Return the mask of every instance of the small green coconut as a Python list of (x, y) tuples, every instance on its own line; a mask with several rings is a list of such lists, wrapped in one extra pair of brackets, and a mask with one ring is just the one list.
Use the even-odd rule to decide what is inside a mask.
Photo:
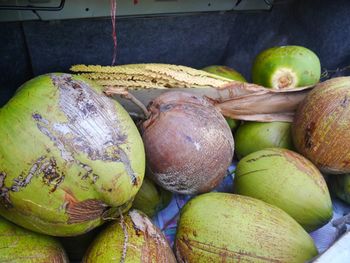
[(141, 187), (135, 198), (133, 202), (133, 208), (144, 212), (147, 216), (152, 217), (158, 212), (164, 208), (170, 203), (172, 196), (171, 192), (165, 190), (146, 177), (145, 177)]
[(252, 75), (253, 82), (269, 88), (278, 89), (294, 88), (311, 85), (315, 85), (320, 80), (321, 68), (320, 61), (317, 55), (311, 50), (301, 46), (280, 46), (267, 49), (258, 54), (253, 64)]
[(187, 203), (181, 212), (175, 243), (175, 250), (178, 262), (277, 262), (296, 263), (305, 262), (317, 255), (317, 250), (312, 239), (295, 220), (282, 210), (259, 200), (248, 197), (225, 193), (211, 193), (199, 195)]
[(51, 237), (36, 233), (30, 231), (11, 223), (3, 218), (0, 218), (0, 262), (16, 262), (21, 263), (25, 262), (46, 263), (48, 262), (63, 263), (69, 262), (64, 250), (58, 241)]
[(238, 158), (240, 159), (249, 154), (253, 152), (267, 148), (282, 148), (293, 149), (293, 144), (291, 134), (291, 124), (286, 122), (243, 122), (237, 130), (235, 134), (235, 141), (236, 145), (235, 152)]
[(279, 207), (290, 215), (308, 231), (312, 231), (326, 224), (332, 217), (333, 210), (329, 192), (325, 181), (322, 175), (316, 167), (308, 160), (302, 156), (290, 150), (278, 148), (269, 148), (252, 153), (241, 159), (237, 166), (234, 182), (234, 192), (238, 194), (249, 196)]
[(333, 193), (335, 193), (336, 196), (347, 203), (350, 204), (350, 174), (340, 174), (338, 175), (332, 175), (329, 177), (330, 181), (330, 187)]
[(136, 210), (132, 210), (102, 231), (93, 242), (85, 255), (83, 259), (83, 263), (98, 263), (121, 262), (125, 263), (144, 262), (176, 263), (175, 257), (166, 239), (162, 233), (157, 227), (153, 225), (149, 218), (141, 212)]

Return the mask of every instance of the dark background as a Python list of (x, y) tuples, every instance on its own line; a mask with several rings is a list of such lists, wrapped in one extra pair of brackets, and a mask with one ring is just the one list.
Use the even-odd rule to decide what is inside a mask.
[[(214, 64), (223, 64), (235, 68), (250, 80), (250, 71), (254, 57), (265, 48), (277, 45), (301, 45), (309, 48), (318, 54), (323, 69), (332, 70), (350, 65), (350, 0), (288, 1), (276, 0), (271, 11), (188, 14), (184, 15), (117, 19), (118, 51), (117, 64), (151, 62), (180, 64), (198, 68)], [(0, 23), (0, 106), (4, 105), (22, 83), (36, 75), (57, 71), (67, 72), (72, 64), (92, 64), (111, 65), (113, 50), (110, 18), (54, 21), (37, 21)], [(346, 70), (334, 74), (339, 75), (350, 74)]]

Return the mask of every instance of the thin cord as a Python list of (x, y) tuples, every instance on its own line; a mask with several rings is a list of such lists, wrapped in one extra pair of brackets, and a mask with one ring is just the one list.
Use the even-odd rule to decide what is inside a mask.
[(110, 0), (111, 4), (111, 13), (112, 31), (112, 35), (114, 47), (113, 46), (113, 51), (112, 66), (115, 65), (117, 54), (117, 41), (116, 24), (116, 11), (117, 5), (116, 0)]

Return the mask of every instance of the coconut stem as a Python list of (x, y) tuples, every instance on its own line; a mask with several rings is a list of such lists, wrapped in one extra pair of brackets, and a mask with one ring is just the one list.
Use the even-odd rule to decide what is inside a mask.
[(350, 225), (350, 213), (349, 213), (345, 215), (344, 216), (339, 218), (332, 221), (332, 225), (336, 228), (336, 239), (337, 239), (347, 231), (347, 225)]
[(144, 114), (146, 119), (148, 119), (151, 113), (147, 110), (146, 106), (134, 96), (125, 89), (112, 87), (107, 87), (104, 91), (104, 93), (108, 96), (119, 95), (123, 98), (130, 100), (132, 102), (141, 109)]
[(284, 88), (289, 87), (292, 83), (292, 81), (289, 76), (282, 76), (279, 80), (279, 88)]
[(297, 80), (298, 80), (296, 73), (291, 70), (292, 69), (286, 68), (281, 68), (277, 70), (272, 77), (272, 84), (273, 88), (278, 89), (295, 88), (297, 84)]
[(122, 253), (122, 257), (120, 261), (122, 263), (124, 263), (125, 262), (127, 250), (129, 238), (127, 228), (125, 224), (124, 218), (122, 213), (121, 210), (119, 210), (120, 214), (120, 225), (122, 228), (124, 235), (124, 241)]

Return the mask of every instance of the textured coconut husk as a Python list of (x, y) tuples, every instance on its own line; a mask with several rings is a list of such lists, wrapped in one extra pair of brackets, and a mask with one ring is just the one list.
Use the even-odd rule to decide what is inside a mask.
[(94, 81), (103, 86), (107, 95), (116, 95), (115, 97), (128, 111), (130, 115), (144, 118), (149, 116), (145, 106), (161, 94), (171, 90), (189, 92), (200, 96), (204, 96), (216, 106), (224, 116), (239, 120), (259, 121), (263, 122), (280, 121), (284, 121), (291, 122), (296, 108), (299, 103), (313, 86), (278, 89), (271, 89), (255, 84), (245, 83), (209, 73), (203, 70), (199, 70), (184, 66), (167, 64), (151, 63), (145, 63), (141, 64), (132, 64), (113, 66), (87, 65), (73, 65), (70, 70)]
[[(298, 105), (314, 86), (309, 86), (296, 88), (279, 90), (269, 89), (255, 84), (233, 81), (216, 88), (188, 88), (180, 90), (192, 93), (199, 94), (205, 97), (213, 104), (217, 107), (224, 116), (239, 120), (256, 121), (265, 122), (280, 121), (293, 122), (294, 113)], [(105, 87), (105, 93), (110, 96), (118, 95), (133, 102), (147, 118), (149, 114), (144, 106), (154, 98), (163, 93), (175, 89), (155, 89), (153, 93), (149, 88), (143, 95), (141, 91), (128, 90), (125, 88), (116, 88), (112, 86)]]
[(281, 90), (269, 89), (255, 84), (236, 82), (237, 81), (224, 85), (226, 86), (217, 89), (228, 91), (227, 92), (226, 96), (214, 101), (215, 106), (220, 109), (221, 113), (225, 116), (235, 119), (266, 122), (277, 121), (283, 121), (292, 122), (295, 110), (300, 102), (304, 99), (306, 95), (313, 86), (309, 86), (300, 88), (286, 89)]

